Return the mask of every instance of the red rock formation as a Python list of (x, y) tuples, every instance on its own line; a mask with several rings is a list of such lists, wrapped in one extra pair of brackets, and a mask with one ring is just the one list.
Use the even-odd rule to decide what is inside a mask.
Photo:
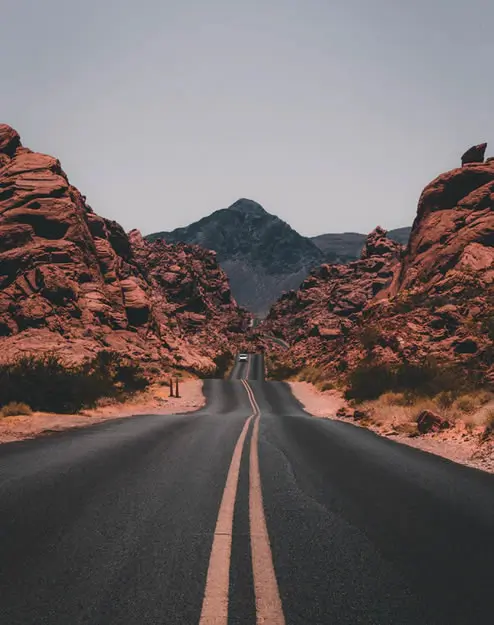
[(373, 298), (378, 297), (390, 284), (399, 267), (399, 260), (403, 252), (403, 246), (386, 238), (386, 231), (378, 226), (367, 238), (360, 260), (344, 265), (324, 265), (311, 272), (310, 276), (302, 283), (299, 290), (286, 293), (271, 310), (264, 324), (265, 329), (284, 339), (291, 345), (290, 356), (300, 367), (302, 364), (319, 365), (333, 359), (335, 353), (342, 355), (348, 337), (358, 327), (362, 312)]
[[(185, 366), (194, 370), (210, 371), (214, 368), (213, 359), (228, 347), (228, 339), (235, 335), (226, 330), (242, 324), (246, 316), (227, 295), (226, 277), (216, 266), (213, 258), (205, 252), (171, 245), (155, 253), (149, 248), (145, 254), (138, 236), (133, 236), (135, 251), (121, 226), (96, 215), (76, 188), (71, 186), (57, 159), (23, 148), (18, 135), (10, 126), (0, 125), (0, 335), (2, 343), (1, 359), (10, 359), (21, 353), (36, 351), (55, 351), (68, 360), (77, 361), (93, 355), (101, 349), (115, 349), (140, 361)], [(214, 319), (214, 332), (208, 345), (198, 343), (192, 317), (186, 323), (184, 316), (194, 306), (198, 309), (203, 305)], [(164, 278), (167, 273), (175, 275), (173, 285)], [(164, 263), (159, 269), (152, 265), (154, 261)], [(193, 282), (197, 277), (201, 285), (198, 289)], [(224, 306), (215, 306), (217, 300), (224, 301)], [(181, 305), (184, 312), (177, 313)]]
[(370, 235), (372, 252), (368, 263), (365, 249), (359, 262), (345, 266), (323, 266), (303, 283), (299, 291), (286, 294), (273, 308), (265, 324), (293, 346), (286, 357), (293, 368), (309, 364), (325, 367), (330, 371), (349, 371), (364, 360), (375, 363), (423, 363), (425, 359), (462, 368), (466, 374), (494, 384), (494, 161), (488, 159), (486, 163), (472, 163), (445, 173), (431, 182), (422, 193), (408, 246), (399, 262), (392, 250), (380, 257), (382, 236), (379, 232)]

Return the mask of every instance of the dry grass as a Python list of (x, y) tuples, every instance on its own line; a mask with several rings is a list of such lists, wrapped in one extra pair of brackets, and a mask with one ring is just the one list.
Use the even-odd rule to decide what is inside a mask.
[(0, 418), (22, 415), (31, 415), (32, 411), (30, 407), (26, 404), (21, 402), (17, 402), (13, 401), (0, 408)]
[(338, 385), (332, 380), (328, 379), (328, 373), (324, 368), (311, 366), (307, 366), (300, 371), (297, 377), (299, 381), (307, 382), (312, 384), (320, 391), (327, 391), (335, 389)]
[(305, 381), (315, 385), (320, 382), (325, 375), (324, 369), (312, 366), (307, 366), (302, 369), (299, 374), (298, 379), (301, 381)]
[(398, 432), (409, 433), (415, 425), (417, 417), (422, 410), (430, 410), (440, 415), (453, 423), (460, 420), (470, 427), (479, 426), (494, 427), (494, 393), (488, 391), (480, 390), (452, 398), (442, 393), (432, 398), (414, 397), (408, 394), (391, 392), (385, 393), (375, 400), (366, 401), (358, 406), (369, 415), (369, 421), (376, 425), (393, 429)]

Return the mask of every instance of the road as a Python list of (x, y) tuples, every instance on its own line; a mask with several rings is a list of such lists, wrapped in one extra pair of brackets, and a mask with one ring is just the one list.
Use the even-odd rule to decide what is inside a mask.
[(339, 422), (308, 417), (283, 382), (264, 382), (262, 356), (251, 356), (248, 363), (237, 364), (228, 380), (205, 380), (206, 407), (192, 414), (126, 418), (34, 440), (0, 445), (0, 623), (8, 625), (185, 625), (252, 625), (263, 622), (272, 625), (408, 625), (475, 625), (494, 621), (494, 477), (382, 438), (362, 428)]

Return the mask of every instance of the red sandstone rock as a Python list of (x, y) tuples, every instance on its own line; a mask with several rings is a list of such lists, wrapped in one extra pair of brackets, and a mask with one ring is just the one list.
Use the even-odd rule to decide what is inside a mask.
[(399, 266), (399, 260), (403, 252), (401, 245), (386, 238), (386, 231), (378, 227), (368, 237), (360, 260), (344, 265), (324, 265), (313, 271), (303, 283), (298, 291), (291, 291), (284, 295), (272, 308), (263, 326), (292, 345), (289, 356), (296, 363), (321, 366), (329, 365), (330, 360), (335, 360), (334, 354), (338, 354), (338, 358), (342, 358), (348, 337), (358, 325), (361, 315), (367, 304), (389, 285)]
[[(75, 362), (91, 356), (103, 349), (114, 349), (143, 362), (185, 367), (197, 371), (211, 372), (215, 369), (214, 358), (234, 347), (230, 342), (243, 324), (247, 325), (247, 316), (230, 297), (227, 280), (210, 253), (198, 248), (170, 245), (160, 248), (147, 245), (134, 233), (131, 242), (119, 224), (96, 215), (76, 188), (71, 186), (57, 159), (21, 147), (19, 136), (10, 126), (0, 125), (0, 313), (1, 361), (32, 351), (55, 351), (67, 360)], [(201, 320), (186, 315), (204, 311), (208, 314)]]
[(405, 363), (420, 365), (431, 359), (441, 368), (453, 366), (462, 371), (461, 380), (473, 377), (494, 385), (494, 161), (489, 159), (484, 163), (451, 170), (433, 180), (423, 191), (407, 249), (403, 251), (390, 247), (380, 228), (370, 235), (360, 261), (344, 266), (324, 265), (314, 271), (298, 290), (284, 295), (269, 312), (265, 326), (290, 344), (291, 350), (279, 356), (292, 371), (307, 365), (326, 368), (333, 375), (345, 376), (364, 361), (393, 366)]

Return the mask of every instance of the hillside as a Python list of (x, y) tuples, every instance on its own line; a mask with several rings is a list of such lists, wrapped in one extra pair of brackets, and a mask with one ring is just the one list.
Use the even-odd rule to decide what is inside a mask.
[[(494, 159), (483, 160), (484, 143), (465, 153), (461, 166), (439, 176), (422, 191), (407, 249), (389, 242), (381, 228), (368, 237), (360, 259), (345, 265), (323, 265), (311, 273), (298, 290), (284, 295), (271, 309), (264, 327), (289, 343), (291, 348), (285, 355), (285, 369), (296, 371), (308, 366), (320, 367), (328, 376), (351, 377), (362, 395), (423, 385), (430, 392), (438, 387), (457, 392), (463, 385), (494, 384), (494, 201)], [(474, 157), (466, 157), (473, 149)]]
[(248, 314), (239, 307), (232, 296), (226, 275), (219, 267), (214, 252), (191, 246), (144, 242), (135, 231), (130, 238), (118, 223), (99, 217), (86, 202), (86, 198), (71, 184), (57, 159), (23, 147), (17, 132), (7, 125), (0, 125), (0, 334), (2, 345), (0, 360), (11, 360), (26, 354), (54, 353), (69, 362), (82, 362), (105, 350), (114, 351), (159, 372), (168, 367), (180, 367), (205, 374), (215, 372), (217, 358), (235, 349), (240, 333), (248, 325)]

